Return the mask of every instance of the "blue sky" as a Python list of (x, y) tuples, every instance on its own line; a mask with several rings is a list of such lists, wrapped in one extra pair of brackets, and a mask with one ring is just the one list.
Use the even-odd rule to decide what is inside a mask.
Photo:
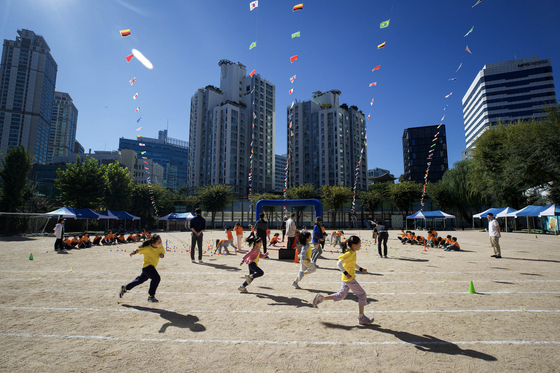
[[(196, 90), (209, 84), (219, 86), (219, 60), (224, 59), (242, 63), (276, 85), (276, 154), (286, 152), (286, 108), (294, 99), (309, 100), (313, 91), (337, 89), (342, 92), (341, 101), (358, 107), (371, 118), (368, 122), (368, 167), (388, 168), (398, 177), (403, 171), (401, 138), (404, 128), (437, 124), (445, 112), (450, 165), (460, 159), (465, 146), (461, 99), (479, 70), (486, 64), (533, 56), (552, 59), (553, 71), (560, 71), (560, 32), (558, 0), (523, 1), (519, 0), (484, 0), (472, 9), (476, 0), (386, 1), (347, 1), (313, 0), (303, 1), (304, 11), (292, 12), (292, 7), (301, 1), (260, 0), (258, 9), (250, 12), (248, 0), (175, 0), (161, 1), (139, 0), (3, 0), (0, 6), (0, 38), (14, 40), (18, 29), (27, 28), (45, 37), (58, 64), (57, 90), (70, 93), (79, 111), (77, 138), (86, 150), (117, 150), (119, 137), (134, 138), (138, 135), (153, 137), (169, 123), (169, 136), (188, 141), (190, 99)], [(126, 63), (125, 58), (133, 47), (139, 50), (155, 65), (153, 70), (146, 69), (136, 60)], [(120, 38), (120, 29), (131, 29), (132, 36)], [(381, 30), (378, 24), (391, 18), (390, 27)], [(299, 60), (291, 64), (288, 57), (299, 54)], [(291, 39), (291, 34), (301, 30), (301, 38)], [(385, 49), (377, 51), (377, 45), (386, 41)], [(133, 87), (127, 82), (134, 77), (138, 79)], [(475, 30), (469, 36), (463, 37), (473, 25)], [(249, 51), (249, 45), (257, 40), (257, 47)], [(293, 84), (288, 80), (295, 73), (297, 77)], [(378, 82), (377, 87), (368, 87), (370, 82)], [(371, 72), (376, 65), (382, 65), (380, 70)], [(132, 98), (137, 91), (140, 95), (135, 102)], [(473, 54), (464, 51), (467, 44)]]

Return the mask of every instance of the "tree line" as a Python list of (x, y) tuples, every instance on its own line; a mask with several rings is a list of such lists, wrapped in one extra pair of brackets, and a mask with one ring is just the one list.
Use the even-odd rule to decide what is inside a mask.
[[(557, 148), (560, 141), (560, 106), (548, 109), (548, 115), (543, 118), (507, 123), (499, 123), (487, 129), (475, 142), (471, 158), (457, 162), (443, 176), (442, 181), (427, 184), (427, 198), (441, 210), (452, 209), (458, 211), (462, 219), (470, 221), (473, 213), (490, 206), (508, 206), (518, 209), (530, 204), (560, 203), (560, 153)], [(38, 193), (37, 186), (28, 181), (28, 175), (32, 167), (32, 156), (20, 145), (10, 149), (1, 160), (0, 176), (1, 180), (0, 209), (4, 212), (46, 212), (61, 205), (76, 208), (90, 208), (94, 210), (125, 210), (142, 218), (144, 223), (154, 225), (156, 221), (155, 210), (152, 204), (152, 197), (161, 216), (175, 211), (176, 206), (197, 205), (211, 214), (212, 225), (217, 212), (222, 211), (231, 201), (234, 196), (231, 188), (225, 185), (215, 185), (199, 187), (193, 196), (187, 196), (186, 186), (174, 191), (156, 184), (135, 184), (128, 170), (120, 166), (118, 162), (100, 166), (97, 160), (87, 157), (83, 160), (79, 157), (64, 170), (57, 170), (58, 178), (56, 185), (61, 192), (56, 202), (48, 201)], [(421, 199), (423, 185), (409, 181), (403, 181), (401, 176), (400, 182), (370, 185), (367, 191), (358, 192), (357, 197), (364, 211), (373, 212), (388, 201), (404, 214), (409, 214), (415, 202)], [(332, 215), (332, 222), (336, 224), (336, 212), (351, 203), (352, 188), (340, 185), (326, 185), (316, 188), (310, 183), (291, 187), (286, 192), (286, 198), (291, 199), (319, 198)], [(265, 193), (252, 196), (253, 205), (261, 199), (283, 199), (283, 194)], [(4, 229), (10, 231), (10, 222), (5, 222)], [(302, 214), (303, 208), (295, 208), (298, 214)]]

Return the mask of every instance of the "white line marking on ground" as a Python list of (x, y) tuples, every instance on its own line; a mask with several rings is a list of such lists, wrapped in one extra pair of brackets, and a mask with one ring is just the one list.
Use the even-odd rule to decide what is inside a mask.
[[(560, 310), (546, 310), (512, 309), (495, 309), (481, 310), (473, 309), (471, 310), (368, 310), (368, 313), (381, 313), (385, 314), (390, 313), (506, 313), (510, 312), (545, 313), (560, 313)], [(342, 314), (355, 313), (355, 311), (346, 311), (298, 310), (285, 311), (279, 310), (180, 310), (181, 312), (198, 313), (265, 313), (276, 314), (285, 313), (289, 314), (298, 313), (314, 313), (337, 314)], [(25, 307), (15, 306), (0, 306), (0, 310), (31, 310), (78, 311), (111, 312), (144, 312), (133, 308), (120, 308), (114, 309), (70, 307), (37, 307), (29, 306)]]
[(155, 338), (127, 338), (106, 336), (84, 335), (65, 335), (43, 334), (11, 333), (0, 333), (1, 337), (36, 338), (86, 339), (116, 341), (147, 342), (197, 343), (237, 344), (259, 344), (282, 345), (299, 345), (303, 344), (310, 345), (358, 345), (362, 346), (383, 345), (427, 345), (472, 345), (476, 344), (489, 345), (559, 345), (560, 341), (527, 341), (523, 340), (517, 341), (498, 340), (494, 341), (455, 341), (451, 342), (445, 341), (362, 341), (349, 342), (329, 341), (282, 341), (260, 340), (219, 340), (213, 339), (209, 340), (199, 339), (177, 339)]
[[(111, 282), (126, 283), (130, 281), (130, 279), (103, 279), (69, 278), (71, 277), (55, 279), (49, 278), (42, 278), (39, 280), (35, 278), (0, 278), (0, 281), (65, 281), (63, 282), (74, 281), (101, 282)], [(359, 284), (407, 284), (412, 283), (416, 284), (421, 283), (464, 283), (469, 281), (467, 280), (435, 280), (423, 281), (419, 280), (403, 281), (363, 281), (363, 278), (360, 278)], [(475, 280), (474, 283), (501, 282), (524, 283), (558, 283), (560, 280), (523, 280), (501, 279), (497, 279), (495, 280)], [(181, 280), (180, 281), (163, 279), (162, 281), (166, 283), (212, 284), (231, 284), (232, 281), (237, 282), (237, 279), (230, 281), (203, 281)], [(340, 280), (334, 281), (313, 281), (313, 284), (340, 284)], [(259, 280), (257, 284), (264, 285), (277, 285), (279, 281), (263, 281)], [(242, 276), (239, 277), (241, 280)]]
[[(76, 289), (0, 289), (0, 292), (27, 292), (42, 293), (46, 292), (67, 293), (107, 293), (116, 294), (118, 290), (98, 290)], [(368, 292), (369, 296), (378, 295), (438, 295), (461, 294), (470, 294), (464, 290), (463, 292), (383, 292), (385, 293)], [(205, 293), (187, 292), (158, 291), (158, 294), (190, 295), (203, 296), (244, 296), (246, 295), (233, 291), (231, 292), (217, 293), (203, 292)], [(477, 293), (482, 294), (513, 295), (532, 294), (560, 294), (560, 291), (535, 291), (531, 292), (503, 291), (486, 291)], [(267, 294), (271, 296), (303, 296), (310, 295), (302, 292), (295, 292), (293, 293), (289, 293)], [(132, 293), (139, 293), (141, 292), (132, 291)]]

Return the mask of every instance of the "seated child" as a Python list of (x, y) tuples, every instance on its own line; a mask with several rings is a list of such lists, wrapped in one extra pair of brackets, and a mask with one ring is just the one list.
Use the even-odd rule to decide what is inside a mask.
[(64, 249), (69, 250), (73, 248), (73, 246), (71, 244), (73, 240), (69, 237), (68, 236), (63, 239), (64, 247)]
[(435, 243), (435, 237), (432, 232), (432, 230), (428, 230), (427, 243), (429, 245), (433, 248)]
[(452, 237), (451, 240), (451, 244), (444, 250), (447, 251), (460, 251), (461, 249), (456, 237)]
[(445, 248), (445, 242), (441, 237), (437, 237), (436, 240), (437, 249), (438, 248)]
[(80, 241), (80, 237), (78, 235), (74, 235), (73, 239), (70, 240), (70, 244), (72, 247), (73, 248), (77, 248), (79, 245)]
[(105, 245), (111, 245), (113, 244), (114, 236), (112, 233), (112, 231), (109, 231), (102, 240), (102, 244)]
[(147, 232), (147, 239), (150, 239), (152, 237), (152, 233), (151, 232)]
[(141, 238), (143, 242), (145, 240), (148, 238), (148, 234), (145, 229), (144, 229), (141, 234)]
[(129, 242), (137, 242), (138, 239), (136, 234), (133, 232), (131, 232), (127, 238), (126, 241)]
[(90, 242), (89, 234), (85, 232), (81, 239), (78, 247), (81, 248), (90, 248), (92, 245), (91, 240)]
[(413, 245), (414, 245), (418, 244), (418, 240), (416, 235), (415, 232), (411, 232), (411, 236), (412, 236), (409, 243)]
[(93, 245), (101, 245), (101, 241), (102, 237), (100, 234), (96, 234), (93, 240)]
[(123, 232), (120, 232), (118, 236), (116, 238), (116, 242), (120, 244), (123, 244), (127, 243), (127, 240), (126, 240)]
[(275, 233), (273, 237), (271, 238), (269, 243), (273, 246), (276, 246), (277, 242), (278, 244), (279, 237), (279, 233)]
[(421, 245), (424, 245), (425, 241), (426, 241), (424, 237), (420, 235), (418, 236), (417, 237), (417, 243)]
[(221, 240), (217, 239), (216, 242), (216, 246), (214, 252), (215, 255), (218, 251), (219, 254), (222, 254), (222, 249), (224, 249), (227, 255), (228, 253), (229, 255), (229, 249), (228, 251), (229, 244), (229, 240), (227, 239), (223, 239)]

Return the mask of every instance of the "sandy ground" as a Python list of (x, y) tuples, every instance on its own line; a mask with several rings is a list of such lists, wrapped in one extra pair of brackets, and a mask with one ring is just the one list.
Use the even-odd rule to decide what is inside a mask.
[[(315, 294), (337, 292), (340, 287), (340, 273), (336, 267), (337, 252), (328, 245), (318, 271), (302, 280), (300, 291), (291, 286), (299, 265), (277, 259), (277, 251), (271, 251), (271, 259), (261, 259), (260, 265), (266, 274), (249, 285), (250, 294), (240, 294), (237, 289), (247, 271), (247, 266), (239, 267), (241, 256), (215, 256), (206, 251), (203, 264), (192, 264), (186, 250), (190, 242), (190, 234), (175, 232), (161, 234), (170, 249), (157, 267), (162, 279), (157, 295), (159, 304), (147, 303), (148, 282), (127, 293), (119, 304), (118, 289), (141, 273), (142, 256), (129, 257), (133, 244), (77, 250), (61, 255), (53, 251), (54, 238), (8, 238), (0, 240), (0, 257), (3, 265), (0, 271), (0, 336), (2, 343), (0, 370), (7, 372), (90, 372), (94, 371), (145, 372), (475, 372), (559, 371), (560, 360), (560, 236), (507, 233), (501, 239), (503, 259), (490, 258), (489, 234), (477, 231), (455, 232), (464, 251), (452, 252), (401, 245), (391, 231), (389, 259), (378, 258), (370, 238), (371, 232), (360, 231), (364, 244), (358, 255), (358, 263), (371, 272), (357, 278), (368, 294), (366, 314), (375, 318), (373, 326), (360, 326), (357, 322), (357, 298), (352, 295), (342, 302), (323, 302), (317, 310), (310, 305)], [(221, 230), (204, 234), (205, 246), (224, 234)], [(468, 294), (470, 280), (478, 294)]]

